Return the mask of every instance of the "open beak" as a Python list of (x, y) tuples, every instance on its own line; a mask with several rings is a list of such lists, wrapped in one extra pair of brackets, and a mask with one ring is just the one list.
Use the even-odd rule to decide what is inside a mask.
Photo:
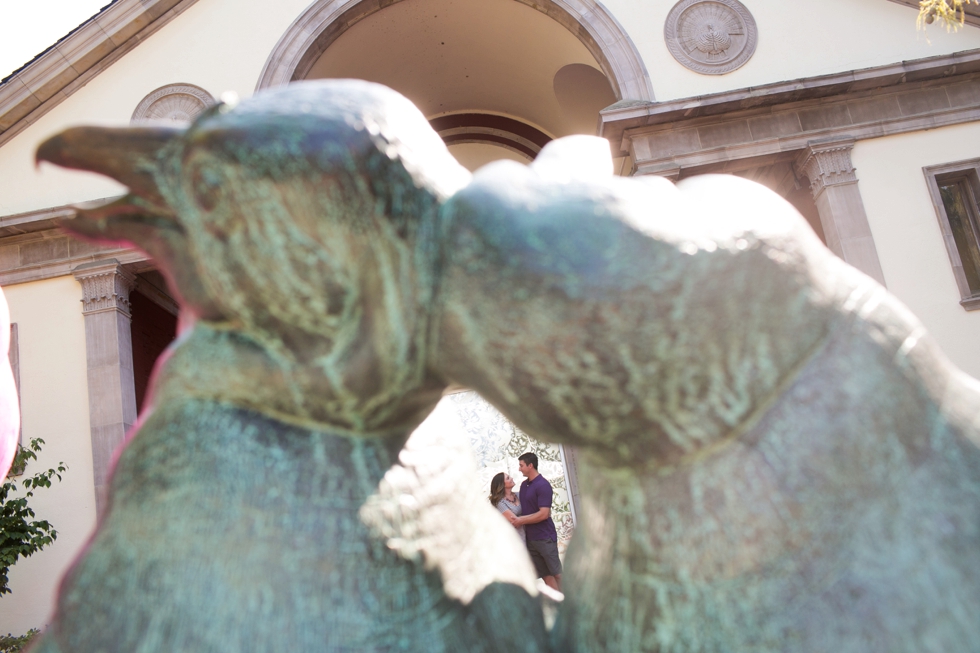
[(78, 127), (68, 129), (46, 140), (38, 147), (35, 157), (36, 163), (46, 161), (62, 167), (98, 173), (112, 178), (129, 187), (131, 191), (162, 212), (166, 212), (166, 205), (158, 190), (155, 173), (159, 165), (161, 150), (183, 132), (183, 128), (153, 127), (135, 127), (115, 128), (93, 127)]
[(219, 319), (217, 311), (200, 282), (184, 228), (158, 190), (159, 168), (163, 159), (162, 150), (183, 132), (184, 128), (148, 127), (104, 128), (99, 127), (79, 127), (66, 130), (44, 141), (36, 151), (36, 162), (46, 161), (63, 167), (99, 173), (112, 178), (129, 187), (130, 193), (116, 200), (95, 202), (76, 206), (76, 217), (59, 221), (59, 225), (71, 234), (90, 240), (131, 244), (142, 250), (154, 259), (181, 303), (200, 317)]
[(131, 193), (114, 200), (103, 200), (75, 205), (75, 216), (57, 220), (58, 226), (71, 234), (87, 240), (132, 244), (149, 253), (153, 241), (163, 232), (172, 232), (176, 235), (183, 235), (183, 230), (171, 213), (162, 211), (139, 196)]
[(103, 127), (78, 127), (68, 129), (44, 141), (36, 150), (36, 162), (46, 161), (59, 166), (98, 173), (112, 178), (128, 186), (131, 193), (111, 202), (100, 201), (77, 206), (77, 217), (61, 221), (61, 226), (74, 235), (93, 240), (132, 244), (147, 251), (151, 250), (160, 230), (182, 233), (177, 220), (159, 192), (156, 178), (163, 148), (184, 131), (180, 128), (156, 127), (107, 128)]

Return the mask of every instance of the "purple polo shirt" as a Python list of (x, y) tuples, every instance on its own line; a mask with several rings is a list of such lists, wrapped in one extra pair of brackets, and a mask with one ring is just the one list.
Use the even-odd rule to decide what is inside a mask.
[[(519, 494), (522, 514), (526, 516), (536, 513), (541, 508), (552, 508), (553, 490), (551, 485), (540, 473), (533, 481), (524, 480), (520, 487)], [(546, 520), (533, 524), (525, 524), (526, 541), (539, 540), (553, 540), (557, 542), (557, 534), (554, 522), (550, 516)]]

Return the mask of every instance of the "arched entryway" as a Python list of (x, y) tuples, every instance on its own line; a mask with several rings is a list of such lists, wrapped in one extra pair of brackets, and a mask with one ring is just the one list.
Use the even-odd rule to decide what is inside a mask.
[[(257, 91), (308, 79), (353, 78), (380, 82), (404, 94), (420, 108), (460, 162), (472, 170), (501, 157), (528, 163), (549, 140), (572, 134), (596, 134), (600, 109), (621, 100), (653, 101), (651, 84), (636, 49), (617, 22), (594, 0), (381, 0), (318, 0), (290, 27), (268, 59), (257, 86)], [(475, 394), (466, 392), (444, 398), (441, 408), (461, 424), (451, 428), (470, 437), (484, 484), (499, 470), (517, 474), (517, 456), (528, 450), (537, 451), (548, 466), (546, 471), (556, 489), (555, 517), (565, 540), (573, 527), (576, 492), (574, 451), (533, 441)]]
[(570, 134), (596, 134), (599, 110), (619, 100), (652, 100), (651, 84), (636, 49), (616, 21), (594, 0), (552, 0), (534, 3), (516, 0), (398, 0), (394, 2), (319, 0), (298, 18), (278, 43), (261, 74), (257, 90), (305, 79), (350, 77), (380, 82), (402, 92), (421, 109), (463, 164), (472, 169), (500, 157), (528, 162), (548, 140)]
[[(543, 13), (575, 35), (591, 53), (610, 82), (617, 100), (637, 100), (654, 101), (652, 86), (643, 62), (634, 44), (613, 16), (595, 0), (513, 0)], [(255, 91), (284, 85), (292, 81), (306, 78), (315, 62), (337, 38), (366, 17), (402, 1), (379, 2), (375, 0), (317, 0), (292, 24), (277, 44), (263, 68)]]

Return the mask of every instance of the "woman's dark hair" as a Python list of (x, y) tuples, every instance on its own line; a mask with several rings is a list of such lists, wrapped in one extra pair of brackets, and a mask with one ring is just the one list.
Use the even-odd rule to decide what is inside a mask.
[(490, 490), (489, 501), (495, 508), (504, 496), (505, 490), (505, 474), (502, 472), (495, 475), (492, 480), (490, 486)]

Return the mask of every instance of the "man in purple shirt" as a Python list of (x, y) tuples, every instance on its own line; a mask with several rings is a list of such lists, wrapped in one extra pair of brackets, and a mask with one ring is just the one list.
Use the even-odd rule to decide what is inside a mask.
[(516, 519), (516, 524), (525, 526), (526, 545), (539, 577), (551, 588), (560, 592), (562, 567), (558, 554), (556, 528), (551, 516), (553, 493), (552, 485), (537, 472), (538, 460), (536, 454), (529, 452), (519, 456), (519, 471), (527, 478), (520, 486), (519, 494), (522, 516)]

